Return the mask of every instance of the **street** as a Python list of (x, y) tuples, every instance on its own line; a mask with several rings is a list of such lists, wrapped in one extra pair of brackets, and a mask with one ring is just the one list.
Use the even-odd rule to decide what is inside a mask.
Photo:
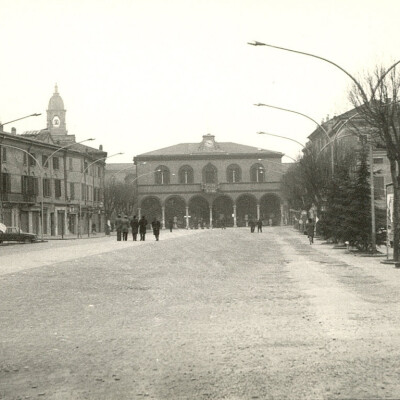
[(159, 243), (149, 233), (145, 242), (119, 242), (113, 237), (6, 246), (0, 247), (0, 399), (55, 399), (59, 400), (158, 399), (400, 399), (400, 270), (379, 262), (383, 259), (355, 256), (318, 241), (313, 245), (291, 227), (264, 227), (264, 233), (252, 233), (246, 228), (231, 229), (162, 231)]

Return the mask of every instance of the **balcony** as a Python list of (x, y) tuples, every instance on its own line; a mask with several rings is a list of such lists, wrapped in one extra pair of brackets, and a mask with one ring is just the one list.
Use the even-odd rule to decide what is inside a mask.
[(3, 193), (2, 196), (2, 201), (6, 202), (15, 203), (22, 203), (35, 204), (37, 201), (37, 196), (33, 194), (12, 193)]

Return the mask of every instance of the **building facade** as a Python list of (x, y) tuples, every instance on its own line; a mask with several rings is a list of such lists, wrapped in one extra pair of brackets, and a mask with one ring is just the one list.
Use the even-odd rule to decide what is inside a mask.
[(278, 225), (284, 222), (286, 214), (284, 201), (281, 196), (280, 183), (285, 167), (282, 163), (282, 153), (252, 147), (229, 142), (217, 142), (212, 134), (204, 135), (201, 143), (184, 143), (139, 155), (134, 158), (137, 173), (136, 184), (138, 211), (138, 216), (145, 215), (150, 222), (155, 216), (161, 220), (164, 227), (172, 222), (177, 227), (217, 227), (222, 225), (236, 227), (247, 226), (250, 220), (262, 219), (264, 223)]
[[(308, 136), (308, 141), (306, 145), (306, 151), (313, 149), (318, 157), (331, 160), (332, 153), (336, 164), (340, 152), (353, 151), (360, 147), (360, 138), (368, 139), (369, 129), (362, 117), (356, 109), (352, 109), (347, 112), (332, 118), (327, 117), (325, 121), (322, 121), (319, 127)], [(372, 148), (372, 165), (374, 176), (374, 189), (376, 205), (381, 208), (385, 208), (386, 203), (385, 194), (386, 185), (391, 183), (390, 165), (386, 153), (384, 146), (378, 146), (376, 142)]]
[(81, 235), (90, 233), (94, 224), (97, 232), (104, 230), (104, 213), (103, 200), (105, 159), (107, 155), (102, 149), (96, 149), (76, 142), (74, 135), (68, 135), (66, 128), (66, 113), (62, 99), (56, 86), (54, 94), (50, 99), (47, 114), (47, 128), (39, 131), (29, 131), (17, 136), (15, 128), (9, 133), (0, 131), (0, 221), (9, 226), (19, 226), (22, 230), (40, 235), (56, 236), (71, 234)]

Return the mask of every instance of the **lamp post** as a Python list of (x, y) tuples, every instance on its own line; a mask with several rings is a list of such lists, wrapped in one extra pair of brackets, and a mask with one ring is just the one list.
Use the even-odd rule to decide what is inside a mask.
[(31, 117), (41, 116), (41, 113), (35, 113), (19, 118), (18, 118), (14, 120), (9, 121), (5, 123), (1, 123), (0, 121), (0, 131), (3, 132), (3, 127), (4, 125), (24, 119)]
[[(324, 132), (327, 137), (329, 143), (331, 143), (332, 142), (330, 137), (328, 133), (324, 127), (311, 117), (303, 113), (288, 109), (271, 105), (269, 105), (262, 103), (253, 104), (256, 106), (263, 106), (289, 112), (300, 115), (312, 121)], [(331, 165), (332, 177), (334, 174), (334, 150), (332, 145), (331, 147)]]
[[(299, 54), (316, 58), (326, 62), (334, 66), (346, 74), (353, 82), (356, 86), (360, 92), (363, 98), (365, 107), (369, 107), (369, 100), (366, 94), (361, 85), (349, 72), (339, 65), (335, 63), (330, 60), (324, 58), (313, 54), (276, 46), (268, 44), (261, 42), (254, 41), (253, 43), (247, 43), (254, 46), (265, 46), (281, 50)], [(372, 139), (370, 142), (370, 171), (371, 203), (371, 242), (372, 252), (376, 252), (376, 239), (375, 216), (374, 184), (373, 179), (373, 154)], [(400, 61), (397, 61), (385, 71), (385, 73), (381, 76), (376, 85), (372, 90), (371, 100), (374, 95), (380, 84), (390, 71), (396, 67), (400, 62)]]
[[(101, 157), (97, 159), (92, 162), (83, 170), (82, 175), (80, 193), (79, 205), (79, 209), (78, 234), (78, 238), (82, 237), (81, 230), (81, 221), (82, 191), (82, 185), (83, 181), (86, 176), (86, 171), (94, 164), (99, 161), (108, 159), (115, 156), (125, 154), (121, 152), (120, 153), (116, 153), (109, 156)], [(88, 236), (90, 236), (90, 227), (88, 227)]]
[[(10, 148), (22, 151), (23, 152), (33, 159), (36, 163), (36, 164), (40, 169), (41, 173), (42, 183), (41, 208), (41, 239), (43, 242), (43, 229), (44, 225), (43, 220), (43, 214), (44, 210), (43, 201), (44, 194), (43, 189), (44, 169), (40, 165), (38, 160), (30, 153), (24, 149), (15, 146), (9, 145), (1, 144), (2, 147)], [(1, 197), (1, 210), (3, 206), (3, 202)], [(2, 189), (1, 194), (4, 193)], [(1, 164), (0, 167), (1, 169)]]
[(44, 164), (43, 162), (43, 167), (45, 167), (48, 163), (51, 157), (58, 152), (64, 149), (66, 149), (73, 146), (77, 144), (80, 144), (88, 141), (92, 141), (96, 139), (93, 138), (90, 138), (83, 140), (79, 142), (76, 142), (65, 145), (59, 148), (49, 155), (46, 160)]

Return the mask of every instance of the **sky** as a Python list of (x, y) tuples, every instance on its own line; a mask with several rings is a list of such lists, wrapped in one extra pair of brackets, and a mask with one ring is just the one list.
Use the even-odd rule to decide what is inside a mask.
[(301, 153), (302, 146), (286, 139), (256, 134), (263, 131), (291, 138), (304, 144), (316, 127), (315, 123), (300, 115), (265, 107), (255, 107), (255, 103), (264, 103), (303, 113), (318, 121), (340, 114), (352, 108), (347, 96), (352, 84), (348, 76), (330, 64), (314, 58), (266, 47), (254, 47), (246, 43), (257, 41), (314, 54), (331, 60), (360, 80), (377, 65), (389, 66), (400, 59), (400, 37), (398, 28), (399, 0), (393, 0), (161, 0), (0, 0), (0, 46), (2, 63), (0, 71), (0, 121), (4, 123), (34, 113), (43, 113), (38, 117), (32, 117), (4, 126), (6, 132), (14, 125), (19, 132), (46, 128), (46, 111), (56, 83), (65, 106), (68, 133), (76, 135), (77, 142), (94, 136), (93, 148), (101, 145), (110, 154), (125, 152), (107, 162), (130, 163), (135, 155), (185, 142), (198, 143), (205, 134), (214, 134), (217, 142), (233, 142), (286, 153), (283, 162), (289, 162)]

